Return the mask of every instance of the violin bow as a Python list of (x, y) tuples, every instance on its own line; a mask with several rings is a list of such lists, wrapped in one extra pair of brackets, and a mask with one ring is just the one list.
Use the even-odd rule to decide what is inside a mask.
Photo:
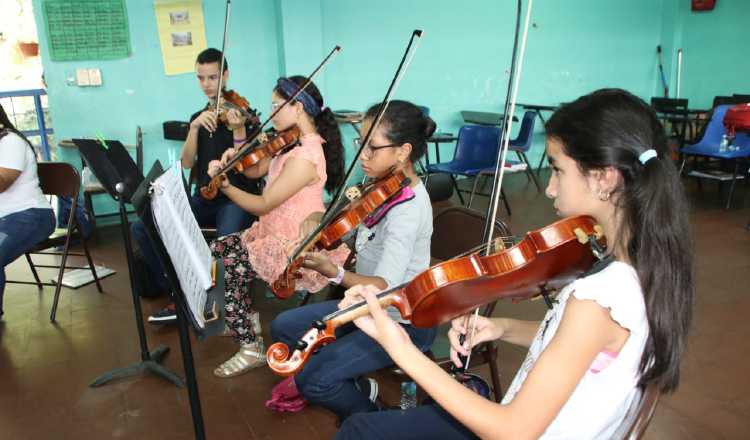
[[(485, 252), (491, 252), (491, 247), (497, 215), (497, 210), (500, 200), (501, 190), (509, 146), (510, 136), (517, 98), (524, 58), (530, 18), (532, 10), (533, 0), (528, 0), (523, 32), (521, 40), (520, 51), (516, 58), (520, 25), (521, 0), (517, 0), (517, 14), (514, 44), (512, 55), (510, 76), (506, 96), (502, 133), (495, 171), (496, 179), (493, 180), (493, 185), (490, 204), (488, 210), (483, 240), (486, 244)], [(476, 322), (479, 312), (479, 307), (473, 312), (474, 320), (471, 324), (471, 332), (469, 336), (470, 346), (476, 332)], [(464, 365), (464, 371), (468, 370), (472, 350), (470, 350)], [(516, 70), (516, 61), (518, 57), (518, 67)]]
[[(220, 102), (222, 98), (223, 82), (225, 58), (225, 52), (229, 19), (231, 7), (231, 0), (226, 0), (224, 28), (222, 40), (221, 59), (219, 67), (218, 89), (217, 90), (215, 112), (216, 121), (218, 122), (220, 107)], [(212, 132), (208, 134), (211, 138), (213, 134)]]
[(396, 72), (391, 82), (383, 100), (382, 100), (375, 118), (359, 147), (345, 175), (342, 183), (337, 190), (324, 214), (322, 219), (318, 226), (301, 241), (289, 257), (289, 262), (293, 261), (303, 250), (307, 248), (317, 235), (335, 216), (338, 212), (334, 208), (338, 203), (343, 195), (346, 184), (350, 177), (361, 153), (366, 146), (368, 146), (373, 133), (380, 123), (390, 101), (392, 96), (403, 78), (408, 67), (411, 63), (415, 55), (423, 34), (422, 30), (417, 29), (413, 31)]
[[(287, 99), (269, 115), (267, 119), (255, 130), (255, 134), (244, 142), (237, 150), (241, 152), (245, 150), (245, 147), (251, 145), (260, 134), (263, 133), (263, 129), (273, 118), (277, 114), (305, 90), (325, 65), (329, 62), (332, 57), (341, 51), (341, 47), (337, 45), (333, 48), (323, 60), (307, 78), (303, 85), (298, 88), (296, 92)], [(243, 158), (245, 154), (238, 154), (231, 158), (227, 163), (217, 174), (224, 174), (233, 168), (235, 164)]]

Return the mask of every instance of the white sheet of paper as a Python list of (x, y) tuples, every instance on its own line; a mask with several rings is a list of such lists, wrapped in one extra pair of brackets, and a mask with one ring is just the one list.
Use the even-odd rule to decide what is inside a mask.
[[(153, 182), (152, 209), (159, 234), (164, 243), (174, 267), (190, 310), (195, 320), (202, 329), (205, 325), (204, 312), (206, 301), (206, 292), (211, 286), (211, 254), (192, 211), (179, 173), (172, 170), (167, 170)], [(179, 167), (179, 161), (172, 166)]]

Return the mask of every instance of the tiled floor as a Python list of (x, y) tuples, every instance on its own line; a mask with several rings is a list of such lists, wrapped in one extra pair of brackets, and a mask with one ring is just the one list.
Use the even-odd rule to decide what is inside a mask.
[[(91, 285), (77, 290), (63, 290), (56, 326), (47, 320), (53, 291), (50, 287), (41, 292), (30, 286), (8, 285), (5, 296), (5, 314), (0, 321), (0, 439), (193, 439), (187, 392), (151, 375), (121, 381), (95, 389), (87, 384), (103, 372), (137, 361), (139, 353), (126, 267), (118, 229), (104, 229), (93, 246), (95, 262), (117, 269), (117, 274), (102, 281), (106, 293), (100, 294)], [(750, 219), (750, 209), (722, 210), (712, 186), (699, 193), (691, 182), (687, 182), (694, 206), (691, 213), (696, 251), (697, 294), (694, 325), (684, 366), (682, 386), (674, 395), (663, 397), (645, 438), (650, 439), (747, 439), (750, 426), (750, 376), (746, 373), (750, 352), (746, 339), (750, 331), (750, 321), (746, 317), (750, 309), (750, 233), (744, 229)], [(203, 342), (193, 340), (193, 350), (207, 435), (209, 439), (330, 439), (335, 431), (334, 418), (324, 410), (310, 407), (297, 414), (279, 414), (268, 411), (263, 405), (278, 378), (264, 368), (230, 380), (214, 378), (211, 370), (235, 351), (230, 339), (216, 337)], [(539, 227), (555, 219), (548, 201), (520, 176), (512, 176), (507, 189), (513, 210), (510, 227), (517, 232)], [(164, 364), (182, 376), (183, 372), (176, 327), (146, 327), (151, 349), (162, 342), (172, 349)], [(523, 356), (522, 350), (504, 344), (500, 346), (502, 381), (507, 385)], [(499, 305), (497, 314), (527, 318), (540, 317), (544, 305), (538, 302)], [(296, 305), (296, 299), (285, 302), (267, 299), (260, 293), (257, 300), (266, 333), (268, 323), (278, 311)], [(30, 278), (25, 262), (17, 261), (8, 268), (8, 278)], [(396, 395), (397, 380), (381, 375), (387, 398)], [(164, 298), (142, 301), (145, 314), (160, 308)]]

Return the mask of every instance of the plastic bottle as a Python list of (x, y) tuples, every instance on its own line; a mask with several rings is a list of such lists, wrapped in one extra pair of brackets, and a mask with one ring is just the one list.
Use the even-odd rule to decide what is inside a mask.
[(720, 154), (721, 153), (727, 152), (729, 143), (728, 138), (726, 134), (724, 134), (720, 143), (719, 150)]
[(403, 410), (411, 408), (415, 408), (417, 405), (417, 390), (416, 383), (412, 381), (401, 382), (400, 407)]

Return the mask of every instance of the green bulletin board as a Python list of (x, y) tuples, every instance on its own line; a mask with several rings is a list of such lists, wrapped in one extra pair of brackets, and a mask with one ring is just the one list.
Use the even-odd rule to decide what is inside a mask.
[(46, 26), (51, 60), (56, 61), (87, 60), (106, 60), (124, 58), (130, 56), (130, 45), (127, 14), (123, 0), (44, 0), (43, 13)]

